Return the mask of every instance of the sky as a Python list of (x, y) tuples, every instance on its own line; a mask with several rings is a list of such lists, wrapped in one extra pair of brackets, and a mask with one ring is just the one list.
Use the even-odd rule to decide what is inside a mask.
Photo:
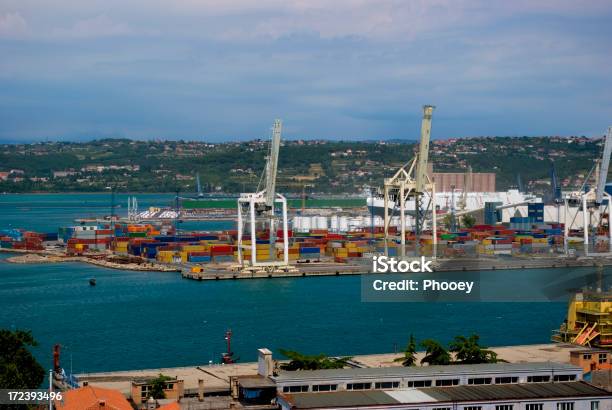
[(367, 139), (413, 139), (418, 137), (423, 104), (434, 104), (432, 138), (507, 135), (602, 135), (612, 123), (612, 1), (536, 0), (174, 0), (0, 0), (0, 141), (79, 140), (107, 137), (186, 139), (216, 141), (266, 137), (275, 118), (282, 118), (284, 138)]

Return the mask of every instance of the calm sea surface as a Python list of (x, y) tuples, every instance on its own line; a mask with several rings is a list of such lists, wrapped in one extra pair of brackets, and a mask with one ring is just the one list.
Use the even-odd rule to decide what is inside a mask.
[[(179, 273), (147, 273), (111, 270), (73, 263), (50, 265), (15, 265), (4, 262), (5, 255), (0, 255), (0, 328), (30, 328), (41, 345), (34, 351), (44, 367), (51, 367), (51, 348), (56, 342), (63, 345), (63, 366), (69, 370), (71, 359), (74, 372), (83, 372), (205, 364), (210, 360), (217, 361), (221, 352), (225, 350), (224, 333), (228, 327), (234, 332), (233, 349), (243, 362), (255, 360), (257, 347), (268, 347), (276, 353), (279, 348), (334, 355), (344, 355), (387, 352), (403, 348), (411, 332), (419, 339), (434, 338), (447, 343), (455, 335), (477, 332), (486, 345), (504, 345), (548, 342), (551, 331), (564, 320), (566, 303), (361, 303), (360, 277), (326, 277), (241, 281), (197, 282), (181, 279)], [(37, 195), (0, 195), (0, 228), (19, 227), (41, 231), (55, 231), (58, 226), (71, 224), (75, 218), (109, 214), (109, 194), (41, 194)], [(170, 205), (173, 195), (137, 195), (141, 209), (153, 205)], [(188, 224), (184, 228), (217, 229), (232, 228), (231, 222)], [(127, 204), (127, 195), (117, 195), (117, 203)], [(88, 278), (97, 279), (97, 286), (89, 287)], [(125, 204), (118, 213), (127, 213)], [(511, 270), (502, 275), (514, 275)]]

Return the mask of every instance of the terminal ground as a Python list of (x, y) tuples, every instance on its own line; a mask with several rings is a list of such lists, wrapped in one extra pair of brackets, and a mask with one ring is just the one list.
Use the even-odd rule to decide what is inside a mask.
[[(277, 278), (315, 276), (330, 276), (357, 275), (371, 273), (371, 264), (368, 258), (364, 258), (360, 263), (338, 263), (325, 261), (308, 263), (295, 263), (291, 265), (297, 269), (289, 271), (280, 270), (252, 272), (236, 270), (236, 264), (208, 264), (202, 267), (201, 272), (193, 272), (190, 264), (175, 264), (161, 263), (144, 259), (137, 262), (126, 260), (122, 260), (113, 255), (101, 254), (86, 256), (69, 256), (62, 253), (47, 250), (41, 251), (33, 251), (0, 249), (4, 253), (16, 254), (5, 259), (6, 262), (20, 264), (34, 264), (76, 262), (87, 263), (105, 268), (114, 269), (140, 271), (181, 272), (185, 279), (202, 280)], [(516, 257), (446, 258), (439, 258), (432, 264), (434, 271), (447, 272), (523, 269), (571, 268), (583, 267), (612, 266), (612, 257), (587, 257), (571, 258), (543, 256), (522, 258)]]

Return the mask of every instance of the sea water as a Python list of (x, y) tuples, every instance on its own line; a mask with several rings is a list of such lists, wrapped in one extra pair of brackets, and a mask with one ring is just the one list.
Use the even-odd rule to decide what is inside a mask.
[[(224, 334), (230, 327), (233, 333), (232, 349), (241, 361), (255, 361), (257, 348), (268, 347), (278, 356), (278, 349), (290, 349), (312, 354), (345, 355), (390, 352), (403, 349), (411, 333), (419, 340), (431, 337), (447, 344), (455, 335), (478, 333), (483, 344), (491, 346), (549, 342), (552, 329), (558, 328), (566, 313), (566, 303), (367, 303), (361, 301), (360, 276), (343, 276), (200, 282), (182, 279), (178, 273), (135, 272), (105, 269), (79, 263), (19, 265), (4, 262), (5, 255), (0, 255), (0, 328), (30, 329), (40, 344), (34, 351), (40, 362), (47, 368), (51, 366), (53, 344), (62, 344), (62, 366), (75, 373), (101, 371), (200, 365), (219, 361), (220, 354), (226, 350)], [(110, 199), (108, 194), (31, 194), (25, 195), (0, 195), (0, 227), (21, 227), (46, 232), (71, 223), (78, 217), (108, 215)], [(173, 199), (172, 194), (162, 195), (137, 195), (141, 208), (151, 205), (170, 205)], [(230, 222), (201, 223), (194, 228), (228, 229), (232, 227)], [(490, 273), (512, 277), (514, 271)], [(96, 278), (97, 286), (89, 286), (89, 278)]]

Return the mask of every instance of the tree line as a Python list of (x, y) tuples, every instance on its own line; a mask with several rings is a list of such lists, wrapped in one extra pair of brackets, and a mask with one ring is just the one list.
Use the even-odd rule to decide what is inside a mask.
[[(401, 357), (395, 358), (394, 362), (400, 362), (404, 367), (417, 366), (417, 347), (420, 346), (425, 349), (425, 355), (420, 361), (420, 365), (440, 365), (463, 364), (496, 363), (500, 360), (495, 352), (480, 344), (480, 337), (476, 333), (469, 336), (458, 335), (446, 346), (433, 339), (424, 339), (418, 344), (412, 333)], [(329, 357), (323, 354), (309, 355), (290, 350), (280, 349), (280, 353), (289, 359), (289, 362), (279, 364), (280, 369), (289, 371), (302, 370), (337, 369), (346, 367), (353, 357)]]

